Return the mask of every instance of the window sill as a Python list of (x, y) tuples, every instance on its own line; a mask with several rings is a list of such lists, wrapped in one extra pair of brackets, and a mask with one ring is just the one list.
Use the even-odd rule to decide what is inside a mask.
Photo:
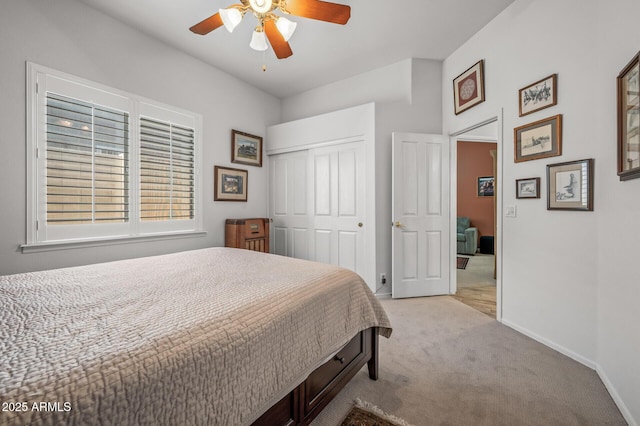
[(44, 242), (24, 244), (20, 246), (23, 254), (60, 250), (125, 244), (138, 243), (165, 240), (176, 239), (202, 237), (206, 235), (206, 231), (183, 231), (179, 232), (149, 234), (138, 236), (107, 237), (103, 238), (82, 239)]

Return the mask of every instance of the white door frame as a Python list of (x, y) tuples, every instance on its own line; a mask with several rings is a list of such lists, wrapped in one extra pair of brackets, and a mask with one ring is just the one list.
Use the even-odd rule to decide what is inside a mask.
[[(457, 141), (462, 138), (466, 141), (493, 142), (497, 143), (497, 171), (498, 175), (496, 197), (496, 228), (497, 232), (496, 239), (496, 320), (502, 323), (502, 257), (503, 223), (502, 219), (504, 178), (503, 155), (503, 112), (501, 108), (496, 115), (467, 127), (449, 133), (450, 143), (450, 213), (450, 230), (456, 229), (457, 195)], [(457, 289), (456, 274), (456, 232), (450, 232), (450, 293), (454, 295)], [(471, 131), (495, 122), (496, 124), (496, 133), (495, 138), (474, 136), (463, 136)]]

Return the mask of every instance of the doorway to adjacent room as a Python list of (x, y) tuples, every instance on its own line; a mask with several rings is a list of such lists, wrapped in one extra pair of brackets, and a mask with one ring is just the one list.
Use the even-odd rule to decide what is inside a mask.
[(501, 121), (495, 120), (452, 138), (452, 143), (455, 147), (455, 155), (452, 161), (455, 171), (455, 182), (452, 186), (452, 192), (456, 194), (452, 202), (455, 221), (457, 267), (455, 271), (455, 287), (451, 293), (454, 298), (494, 318), (499, 318), (498, 306), (496, 247), (498, 232), (497, 200), (500, 192), (498, 171), (498, 127)]

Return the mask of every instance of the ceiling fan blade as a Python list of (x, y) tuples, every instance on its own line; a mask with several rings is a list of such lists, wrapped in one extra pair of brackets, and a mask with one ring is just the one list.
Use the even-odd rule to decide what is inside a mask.
[(289, 44), (284, 38), (276, 26), (275, 21), (271, 20), (266, 20), (264, 23), (264, 27), (266, 35), (278, 59), (283, 59), (288, 57), (292, 55), (293, 53)]
[(302, 17), (324, 21), (343, 25), (347, 23), (351, 15), (351, 10), (350, 6), (318, 0), (287, 0), (286, 5), (286, 9), (290, 14)]
[(223, 22), (218, 12), (217, 13), (207, 18), (199, 23), (192, 26), (190, 30), (196, 34), (205, 35), (223, 25)]

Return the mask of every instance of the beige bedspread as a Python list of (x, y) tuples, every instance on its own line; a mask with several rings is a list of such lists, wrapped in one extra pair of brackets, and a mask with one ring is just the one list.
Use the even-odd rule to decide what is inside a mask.
[(356, 274), (338, 267), (243, 250), (212, 248), (153, 257), (0, 277), (0, 424), (115, 424), (230, 425), (249, 424), (270, 405), (304, 379), (309, 372), (361, 330), (373, 326), (382, 327), (381, 334), (387, 336), (392, 332), (386, 314), (366, 285)]

